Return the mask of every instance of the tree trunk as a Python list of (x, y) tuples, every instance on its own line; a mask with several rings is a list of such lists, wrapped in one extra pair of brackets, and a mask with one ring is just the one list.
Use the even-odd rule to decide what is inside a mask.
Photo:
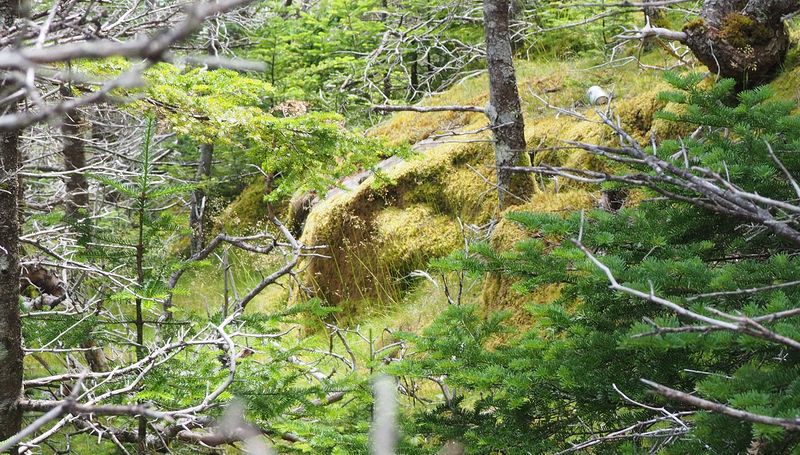
[[(22, 388), (23, 356), (21, 341), (21, 326), (19, 310), (19, 239), (20, 231), (18, 203), (19, 182), (17, 174), (20, 166), (19, 143), (19, 131), (0, 132), (0, 366), (0, 436), (0, 440), (4, 440), (18, 432), (21, 424), (21, 413), (17, 405)], [(16, 0), (0, 0), (0, 25), (5, 28), (12, 25), (18, 14)], [(0, 97), (4, 96), (6, 89), (12, 84), (5, 73), (0, 73)], [(14, 102), (0, 106), (0, 115), (16, 111)]]
[(795, 0), (705, 0), (703, 6), (700, 20), (690, 22), (684, 29), (686, 36), (684, 41), (698, 59), (712, 71), (723, 77), (736, 79), (739, 90), (767, 83), (777, 75), (786, 56), (791, 41), (783, 19), (787, 15), (800, 10), (800, 3)]
[[(4, 440), (19, 431), (21, 415), (16, 406), (21, 391), (22, 371), (22, 359), (19, 305), (19, 241), (20, 229), (18, 213), (17, 172), (19, 165), (19, 131), (0, 132), (0, 366), (0, 440)], [(12, 107), (7, 105), (3, 112), (8, 112)]]
[[(64, 204), (66, 218), (73, 224), (80, 224), (82, 219), (88, 215), (89, 201), (89, 187), (85, 172), (81, 170), (86, 167), (86, 152), (81, 130), (86, 121), (83, 115), (78, 109), (66, 111), (62, 121), (61, 128), (63, 144), (62, 150), (65, 171), (70, 172), (67, 176), (66, 185), (66, 198)], [(89, 366), (92, 371), (108, 371), (108, 366), (105, 354), (97, 345), (95, 340), (90, 337), (81, 342), (81, 347), (91, 349), (84, 352), (84, 356)], [(73, 97), (73, 92), (69, 86), (60, 86), (60, 93), (64, 98)]]
[[(191, 253), (194, 254), (203, 249), (204, 245), (204, 229), (203, 225), (206, 200), (206, 196), (205, 191), (201, 188), (197, 188), (192, 193), (190, 211), (190, 227), (192, 231), (191, 246)], [(213, 156), (213, 145), (209, 144), (203, 144), (199, 146), (200, 156), (195, 178), (199, 184), (210, 176)]]
[(490, 101), (487, 112), (492, 128), (495, 145), (495, 159), (496, 163), (499, 205), (501, 209), (505, 207), (505, 193), (510, 187), (512, 173), (503, 167), (514, 166), (526, 148), (524, 132), (524, 122), (515, 74), (509, 28), (509, 0), (484, 0), (484, 21), (490, 92)]
[[(386, 100), (391, 99), (392, 91), (392, 68), (390, 65), (387, 69), (383, 79), (383, 95)], [(388, 15), (387, 11), (389, 6), (388, 4), (388, 0), (381, 0), (381, 7), (383, 10), (379, 16), (380, 21), (387, 27), (391, 27), (387, 23)]]
[[(76, 109), (65, 113), (61, 127), (61, 132), (63, 136), (63, 147), (64, 167), (65, 171), (70, 172), (67, 177), (66, 186), (67, 197), (65, 203), (66, 216), (72, 221), (77, 222), (81, 216), (81, 211), (88, 210), (89, 200), (88, 183), (84, 171), (78, 171), (86, 167), (86, 159), (84, 143), (81, 136), (81, 127), (86, 122), (81, 112)], [(72, 97), (72, 90), (67, 86), (61, 86), (60, 90), (62, 97)]]
[(416, 99), (419, 88), (419, 73), (418, 52), (416, 48), (412, 51), (412, 53), (410, 57), (411, 61), (411, 73), (410, 77), (411, 91), (411, 96)]

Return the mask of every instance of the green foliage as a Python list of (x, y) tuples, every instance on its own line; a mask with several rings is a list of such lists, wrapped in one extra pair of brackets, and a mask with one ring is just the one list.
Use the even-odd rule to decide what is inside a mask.
[(148, 71), (148, 94), (151, 105), (155, 105), (164, 119), (169, 122), (170, 129), (180, 135), (189, 136), (198, 143), (235, 146), (239, 137), (234, 131), (247, 128), (250, 120), (254, 117), (264, 114), (264, 110), (274, 93), (272, 86), (264, 82), (230, 70), (210, 70), (199, 68), (181, 71), (173, 65), (161, 64)]
[(364, 95), (352, 90), (342, 90), (348, 79), (360, 74), (364, 67), (364, 59), (359, 57), (367, 54), (376, 47), (385, 28), (376, 11), (380, 6), (380, 0), (326, 0), (309, 9), (299, 4), (286, 7), (282, 1), (270, 1), (270, 9), (275, 10), (274, 17), (253, 33), (259, 44), (249, 55), (265, 62), (268, 66), (266, 78), (273, 86), (279, 87), (282, 99), (309, 99), (321, 102), (324, 109), (341, 112)]
[[(602, 17), (608, 10), (599, 5), (593, 8), (577, 0), (547, 1), (528, 6), (529, 10), (525, 18), (534, 27), (523, 36), (527, 54), (533, 53), (553, 58), (567, 58), (579, 55), (604, 53), (613, 43), (613, 37), (623, 31), (624, 27), (634, 22), (634, 15), (629, 12)], [(543, 34), (539, 30), (550, 31)], [(582, 24), (578, 28), (575, 24)], [(522, 2), (523, 6), (528, 2)], [(600, 20), (590, 20), (595, 18)]]
[[(284, 198), (299, 190), (323, 193), (340, 179), (358, 170), (372, 167), (380, 158), (400, 151), (387, 146), (381, 141), (344, 128), (345, 118), (338, 114), (317, 111), (299, 112), (295, 115), (281, 116), (273, 112), (277, 94), (273, 85), (260, 79), (230, 70), (209, 70), (205, 68), (181, 69), (169, 64), (158, 64), (144, 73), (148, 84), (144, 90), (133, 90), (141, 99), (125, 108), (139, 112), (153, 112), (178, 139), (171, 147), (183, 161), (197, 162), (199, 144), (213, 144), (215, 157), (222, 158), (212, 171), (212, 180), (203, 184), (213, 197), (220, 195), (229, 200), (244, 188), (242, 184), (231, 188), (217, 184), (220, 178), (226, 177), (241, 182), (240, 176), (253, 172), (252, 166), (260, 166), (272, 179), (272, 200)], [(115, 58), (107, 61), (81, 63), (84, 70), (94, 74), (117, 75), (130, 65)], [(178, 178), (192, 179), (195, 171), (179, 166), (168, 168)], [(307, 66), (302, 72), (305, 79), (308, 75)], [(112, 181), (103, 182), (114, 188)]]
[(800, 136), (795, 133), (800, 127), (800, 116), (791, 114), (796, 106), (794, 102), (774, 99), (772, 90), (767, 86), (733, 95), (734, 81), (724, 80), (707, 90), (699, 89), (702, 77), (695, 75), (683, 77), (671, 73), (667, 80), (684, 91), (663, 93), (661, 98), (686, 108), (681, 113), (664, 112), (659, 115), (666, 119), (711, 128), (702, 141), (687, 139), (682, 143), (675, 141), (664, 142), (658, 153), (663, 157), (671, 156), (685, 146), (688, 153), (698, 164), (725, 176), (745, 190), (783, 200), (790, 199), (795, 192), (773, 160), (769, 153), (770, 146), (778, 159), (790, 170), (800, 168), (800, 158), (795, 152), (800, 144)]
[[(800, 289), (791, 286), (757, 293), (735, 293), (722, 297), (691, 298), (706, 293), (765, 286), (795, 280), (800, 272), (800, 260), (779, 240), (763, 231), (744, 229), (742, 220), (727, 218), (675, 200), (652, 199), (614, 214), (602, 211), (565, 215), (513, 213), (508, 217), (536, 235), (518, 244), (513, 251), (496, 252), (484, 244), (471, 248), (471, 254), (455, 256), (435, 264), (440, 267), (495, 273), (518, 280), (516, 287), (527, 292), (549, 284), (561, 285), (560, 296), (551, 304), (529, 308), (536, 322), (528, 331), (492, 340), (505, 332), (497, 314), (482, 319), (474, 308), (449, 308), (421, 337), (409, 336), (421, 354), (392, 367), (394, 373), (412, 378), (445, 378), (456, 398), (417, 416), (416, 432), (463, 440), (474, 453), (544, 453), (558, 450), (652, 417), (651, 412), (621, 398), (613, 384), (634, 400), (678, 410), (683, 406), (651, 394), (639, 379), (644, 378), (746, 411), (777, 417), (794, 418), (800, 410), (797, 354), (769, 342), (725, 331), (655, 334), (652, 322), (663, 328), (686, 325), (671, 312), (645, 300), (609, 290), (607, 277), (569, 240), (583, 231), (582, 242), (608, 266), (621, 284), (669, 299), (702, 314), (710, 314), (708, 308), (754, 316), (795, 308)], [(790, 172), (800, 171), (797, 148), (800, 132), (792, 104), (772, 100), (767, 88), (743, 93), (734, 99), (730, 80), (703, 90), (700, 77), (669, 77), (679, 91), (667, 93), (664, 98), (684, 106), (678, 114), (663, 113), (666, 118), (705, 127), (701, 138), (664, 143), (656, 153), (669, 158), (685, 144), (690, 160), (723, 173), (739, 187), (785, 201), (796, 196), (767, 151), (767, 141)], [(770, 453), (787, 453), (797, 445), (796, 439), (779, 427), (753, 424), (702, 412), (688, 419), (692, 432), (662, 451), (669, 453), (743, 453), (755, 442)], [(636, 453), (656, 447), (657, 440), (644, 438), (625, 442), (609, 441), (599, 449), (601, 453)], [(772, 331), (797, 340), (800, 328), (793, 318), (767, 324)]]
[(352, 174), (362, 168), (371, 168), (383, 154), (393, 154), (380, 142), (343, 129), (340, 116), (334, 114), (312, 113), (300, 117), (281, 119), (262, 119), (256, 122), (262, 135), (262, 143), (254, 148), (254, 158), (262, 160), (262, 169), (269, 174), (280, 176), (270, 198), (275, 199), (288, 196), (298, 190), (314, 190), (323, 195), (338, 179)]
[[(132, 301), (139, 297), (143, 298), (148, 305), (153, 306), (167, 296), (166, 280), (177, 265), (177, 259), (168, 254), (170, 234), (187, 230), (185, 222), (172, 212), (161, 208), (177, 198), (190, 192), (195, 185), (180, 183), (174, 183), (163, 174), (156, 171), (154, 163), (153, 137), (156, 127), (155, 118), (151, 117), (146, 126), (140, 158), (142, 167), (137, 174), (127, 178), (110, 178), (98, 175), (88, 175), (117, 193), (119, 207), (127, 210), (119, 214), (124, 221), (105, 226), (96, 226), (94, 235), (105, 240), (104, 248), (97, 249), (91, 243), (83, 246), (95, 260), (105, 256), (112, 268), (138, 276), (138, 255), (141, 250), (142, 261), (148, 265), (142, 269), (136, 287), (125, 288), (108, 296), (113, 301)], [(116, 250), (128, 250), (122, 254), (117, 254)]]
[[(514, 327), (508, 312), (489, 313), (477, 306), (449, 306), (421, 333), (391, 333), (391, 340), (410, 343), (403, 360), (380, 354), (370, 331), (369, 354), (340, 345), (331, 333), (278, 337), (291, 326), (318, 327), (335, 310), (312, 301), (289, 307), (249, 309), (237, 322), (237, 376), (219, 400), (242, 399), (248, 420), (263, 428), (282, 453), (367, 453), (372, 401), (370, 381), (375, 370), (397, 375), (416, 406), (405, 417), (400, 453), (436, 452), (449, 439), (465, 442), (469, 453), (551, 453), (653, 417), (654, 413), (623, 399), (614, 386), (636, 400), (675, 410), (685, 407), (653, 395), (638, 379), (645, 378), (750, 412), (789, 418), (800, 414), (797, 356), (761, 340), (720, 331), (652, 335), (653, 325), (677, 329), (687, 322), (646, 301), (609, 291), (607, 277), (569, 240), (579, 234), (623, 284), (663, 296), (706, 315), (713, 308), (753, 316), (795, 308), (800, 288), (788, 287), (761, 293), (692, 299), (699, 294), (788, 282), (800, 275), (800, 261), (794, 250), (762, 231), (679, 202), (653, 199), (613, 214), (601, 211), (578, 214), (509, 213), (508, 218), (532, 234), (510, 251), (497, 251), (485, 242), (431, 264), (435, 271), (501, 275), (523, 294), (548, 286), (559, 289), (551, 304), (528, 307), (534, 318), (532, 327)], [(207, 313), (176, 307), (170, 323), (145, 323), (144, 345), (133, 346), (137, 306), (148, 320), (158, 319), (164, 298), (183, 289), (168, 289), (167, 282), (174, 270), (204, 268), (215, 260), (186, 264), (182, 259), (183, 241), (189, 234), (181, 204), (191, 190), (202, 188), (211, 199), (230, 200), (242, 190), (246, 175), (266, 176), (269, 202), (284, 200), (297, 191), (326, 191), (342, 178), (398, 151), (344, 126), (367, 124), (366, 105), (386, 100), (373, 89), (379, 86), (391, 100), (417, 100), (426, 92), (443, 89), (469, 71), (482, 69), (480, 9), (471, 4), (436, 1), (325, 0), (318, 3), (262, 1), (267, 19), (255, 30), (230, 29), (254, 41), (241, 55), (265, 61), (270, 71), (263, 75), (158, 64), (146, 72), (146, 88), (113, 91), (137, 100), (124, 107), (130, 112), (151, 114), (136, 169), (123, 175), (92, 175), (113, 201), (101, 217), (87, 218), (68, 256), (110, 273), (81, 272), (70, 293), (98, 312), (89, 316), (39, 314), (24, 318), (25, 347), (79, 347), (92, 340), (113, 353), (112, 363), (127, 364), (150, 347), (178, 338), (197, 339), (225, 319), (212, 294), (200, 296)], [(682, 150), (693, 164), (710, 168), (743, 189), (784, 201), (797, 197), (771, 153), (792, 172), (800, 169), (800, 123), (793, 104), (773, 100), (767, 88), (734, 95), (730, 80), (706, 88), (703, 76), (667, 75), (676, 90), (661, 96), (678, 108), (661, 114), (664, 119), (701, 127), (702, 135), (662, 143), (655, 153), (684, 166)], [(575, 29), (567, 28), (605, 11), (571, 1), (527, 4), (529, 31), (515, 36), (514, 52), (546, 58), (606, 52), (611, 38), (634, 19), (632, 13), (609, 16)], [(121, 392), (108, 402), (148, 402), (160, 409), (179, 409), (203, 401), (210, 389), (226, 379), (232, 360), (223, 347), (198, 345), (159, 361), (128, 394)], [(766, 454), (797, 450), (796, 437), (774, 426), (753, 425), (716, 414), (700, 412), (686, 419), (692, 431), (664, 449), (651, 438), (607, 442), (592, 453), (702, 453), (742, 453), (757, 443)], [(403, 241), (404, 230), (434, 229), (430, 240), (458, 240), (426, 211), (408, 210), (375, 227), (385, 253), (418, 267), (420, 247)], [(582, 92), (583, 79), (530, 76), (532, 89), (565, 87), (560, 100)], [(124, 59), (73, 63), (77, 70), (91, 75), (114, 76), (131, 67)], [(214, 145), (212, 178), (193, 184), (195, 171), (199, 145)], [(384, 204), (399, 183), (378, 171), (369, 204)], [(154, 162), (155, 123), (175, 137), (167, 146), (171, 164)], [(767, 324), (780, 335), (800, 339), (800, 328), (792, 318)], [(128, 386), (131, 376), (110, 377), (91, 392), (96, 396)], [(439, 186), (414, 182), (426, 198), (439, 200)], [(296, 114), (281, 112), (282, 101), (309, 100)], [(397, 34), (408, 41), (387, 53), (380, 43)], [(57, 214), (27, 219), (50, 227), (63, 221)], [(53, 374), (74, 366), (50, 365), (41, 355), (35, 359)], [(275, 263), (253, 265), (252, 276), (262, 278)], [(464, 9), (473, 18), (451, 22), (444, 19)], [(34, 398), (51, 398), (52, 389), (29, 390)], [(346, 394), (342, 402), (325, 402), (335, 391)], [(459, 102), (481, 98), (465, 88)], [(300, 437), (296, 443), (281, 442), (282, 434)], [(407, 136), (433, 134), (434, 125)], [(174, 453), (193, 452), (175, 442)], [(472, 51), (462, 66), (453, 62)], [(416, 88), (414, 78), (429, 78)]]
[[(442, 89), (463, 68), (446, 68), (448, 62), (452, 62), (454, 53), (462, 53), (464, 45), (481, 44), (483, 27), (473, 22), (449, 21), (448, 15), (458, 14), (463, 5), (411, 0), (392, 2), (377, 0), (326, 0), (310, 7), (301, 5), (277, 6), (284, 2), (273, 2), (275, 15), (253, 34), (260, 44), (250, 54), (268, 64), (267, 80), (279, 89), (282, 98), (309, 100), (327, 110), (346, 114), (349, 120), (363, 120), (363, 107), (375, 100), (383, 100), (374, 88), (379, 86), (389, 98), (406, 99), (418, 97), (417, 87), (408, 87), (430, 77), (431, 84), (423, 90)], [(403, 36), (395, 48), (393, 41), (385, 41)], [(425, 75), (435, 68), (442, 70), (436, 74)]]
[[(483, 47), (482, 8), (468, 3), (441, 1), (405, 0), (388, 2), (384, 0), (325, 0), (313, 5), (270, 1), (267, 6), (274, 13), (251, 36), (257, 44), (249, 55), (267, 63), (266, 80), (276, 88), (278, 99), (300, 99), (310, 101), (322, 109), (344, 114), (351, 123), (370, 121), (364, 117), (364, 106), (386, 100), (416, 100), (427, 94), (444, 89), (461, 79), (462, 75), (484, 68), (479, 49)], [(603, 7), (589, 7), (575, 0), (563, 2), (513, 2), (514, 24), (514, 51), (522, 57), (541, 56), (549, 58), (602, 53), (611, 48), (613, 37), (634, 21), (634, 13), (624, 11), (607, 16)], [(600, 14), (599, 20), (590, 20)]]
[[(195, 187), (174, 180), (154, 163), (156, 121), (152, 116), (147, 122), (140, 154), (134, 158), (141, 168), (113, 179), (100, 175), (90, 176), (115, 195), (115, 204), (108, 214), (92, 224), (90, 237), (78, 245), (74, 258), (113, 273), (87, 276), (71, 293), (76, 300), (90, 291), (98, 312), (84, 315), (35, 315), (24, 319), (24, 334), (27, 347), (71, 348), (83, 346), (88, 341), (99, 346), (114, 346), (112, 361), (126, 365), (148, 353), (153, 346), (161, 346), (183, 339), (198, 341), (211, 324), (219, 325), (224, 318), (221, 307), (208, 311), (208, 318), (175, 307), (169, 323), (158, 319), (163, 310), (161, 304), (171, 291), (167, 284), (172, 273), (179, 268), (188, 268), (174, 246), (187, 232), (185, 219), (170, 208)], [(313, 300), (267, 313), (246, 314), (237, 319), (236, 331), (264, 336), (248, 338), (247, 347), (238, 349), (236, 381), (218, 398), (222, 403), (237, 398), (246, 404), (247, 418), (273, 435), (292, 433), (302, 438), (302, 442), (285, 446), (281, 453), (366, 453), (371, 393), (368, 376), (360, 372), (338, 375), (329, 381), (309, 381), (309, 373), (317, 366), (302, 360), (309, 350), (307, 341), (282, 340), (279, 336), (291, 325), (311, 325), (335, 311)], [(98, 394), (114, 391), (107, 402), (121, 404), (144, 401), (160, 409), (183, 409), (204, 401), (210, 390), (227, 379), (231, 360), (223, 346), (198, 344), (163, 356), (139, 379), (123, 374), (107, 378), (91, 389)], [(327, 394), (345, 390), (352, 405), (327, 407), (323, 404)], [(139, 308), (144, 318), (142, 344), (135, 337)], [(135, 420), (124, 421), (120, 419), (113, 424), (122, 429), (135, 428)], [(32, 390), (32, 396), (50, 397), (49, 392)], [(49, 371), (52, 367), (39, 356), (38, 361)], [(213, 407), (208, 414), (218, 417), (221, 410)], [(131, 339), (120, 342), (119, 333), (130, 335)], [(127, 394), (125, 386), (134, 380), (136, 384)], [(237, 335), (237, 344), (246, 339)], [(178, 445), (176, 454), (185, 449)]]
[(154, 104), (169, 127), (184, 139), (185, 145), (176, 148), (189, 159), (196, 157), (196, 144), (213, 144), (215, 156), (226, 158), (223, 167), (217, 170), (216, 175), (228, 175), (253, 171), (249, 165), (258, 165), (272, 180), (271, 200), (286, 198), (296, 191), (315, 190), (322, 194), (339, 179), (361, 168), (369, 168), (388, 150), (380, 141), (346, 130), (343, 125), (344, 119), (337, 114), (313, 112), (287, 117), (279, 117), (270, 112), (270, 98), (275, 94), (271, 84), (231, 71), (197, 69), (181, 72), (172, 65), (160, 65), (149, 72), (148, 104)]

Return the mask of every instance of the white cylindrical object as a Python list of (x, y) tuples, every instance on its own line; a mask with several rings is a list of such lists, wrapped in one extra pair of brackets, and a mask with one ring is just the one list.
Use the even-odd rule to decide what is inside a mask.
[(587, 91), (587, 96), (591, 105), (603, 105), (609, 103), (610, 95), (602, 87), (598, 86), (591, 86)]

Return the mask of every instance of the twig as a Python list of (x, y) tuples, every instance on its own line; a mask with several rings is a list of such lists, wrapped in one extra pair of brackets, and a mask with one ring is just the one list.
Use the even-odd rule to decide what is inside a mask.
[(718, 413), (749, 422), (756, 423), (779, 426), (790, 431), (800, 431), (800, 419), (784, 419), (761, 415), (748, 412), (733, 408), (722, 404), (699, 398), (645, 379), (640, 379), (643, 383), (651, 387), (659, 394), (669, 399), (680, 401), (701, 409)]
[(484, 113), (486, 112), (485, 108), (476, 106), (404, 106), (382, 105), (376, 105), (371, 108), (373, 111), (384, 112), (400, 112), (407, 111), (424, 113), (439, 112), (471, 112)]

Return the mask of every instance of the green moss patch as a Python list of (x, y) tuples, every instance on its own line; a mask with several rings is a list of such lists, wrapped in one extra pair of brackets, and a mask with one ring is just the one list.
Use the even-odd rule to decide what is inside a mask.
[[(495, 178), (493, 149), (489, 130), (476, 134), (450, 138), (420, 148), (417, 156), (389, 171), (379, 183), (370, 178), (353, 191), (322, 202), (311, 211), (302, 238), (304, 244), (328, 246), (322, 253), (329, 257), (312, 257), (305, 260), (304, 285), (316, 295), (335, 305), (359, 307), (353, 301), (392, 303), (398, 301), (408, 284), (402, 280), (414, 268), (421, 268), (433, 257), (445, 255), (460, 245), (458, 222), (482, 224), (496, 217), (496, 192), (491, 183)], [(601, 84), (617, 92), (614, 107), (624, 126), (631, 128), (637, 138), (648, 138), (657, 125), (652, 114), (663, 106), (655, 98), (662, 87), (657, 76), (641, 72), (632, 65), (622, 70), (577, 70), (574, 63), (541, 63), (519, 62), (518, 76), (526, 117), (526, 135), (530, 148), (561, 146), (564, 140), (606, 144), (617, 139), (609, 129), (600, 124), (583, 122), (548, 110), (534, 94), (546, 96), (550, 103), (566, 107), (581, 105), (589, 85)], [(423, 114), (409, 112), (396, 114), (370, 132), (396, 143), (417, 143), (447, 130), (472, 131), (486, 127), (487, 121), (482, 114), (450, 112)], [(530, 203), (519, 206), (540, 210), (582, 206), (585, 202), (587, 186), (559, 181), (560, 194), (556, 195), (554, 182), (542, 180), (535, 186), (533, 176), (521, 174), (512, 185), (521, 194), (534, 197)], [(485, 105), (487, 98), (485, 78), (473, 78), (423, 103), (433, 105)], [(584, 151), (563, 149), (541, 152), (536, 155), (536, 163), (598, 169), (602, 163)], [(593, 107), (584, 106), (579, 110), (596, 119)], [(510, 204), (522, 204), (518, 199), (506, 198)], [(542, 194), (534, 194), (534, 185)]]
[(462, 244), (459, 230), (449, 217), (435, 213), (430, 207), (423, 205), (414, 205), (403, 209), (392, 207), (382, 211), (376, 218), (378, 257), (381, 266), (391, 271), (395, 274), (404, 274), (420, 268), (424, 268), (430, 258), (443, 256), (448, 254)]
[(268, 207), (264, 199), (264, 183), (259, 179), (246, 187), (238, 197), (227, 207), (220, 214), (215, 220), (215, 224), (218, 229), (229, 234), (247, 232), (254, 232), (263, 227), (268, 215)]
[[(524, 326), (530, 323), (530, 313), (526, 310), (526, 306), (549, 303), (556, 299), (560, 294), (560, 288), (556, 286), (546, 286), (531, 293), (522, 293), (514, 287), (517, 279), (490, 274), (483, 279), (482, 306), (486, 312), (505, 310), (510, 310), (512, 314), (511, 321), (517, 325)], [(566, 213), (581, 209), (595, 207), (600, 194), (583, 190), (571, 190), (558, 193), (541, 193), (533, 196), (529, 203), (508, 210), (553, 213)], [(537, 234), (524, 230), (516, 223), (504, 218), (498, 224), (493, 232), (491, 242), (493, 247), (499, 250), (512, 250), (518, 242)]]
[(465, 222), (482, 222), (492, 217), (494, 196), (491, 192), (482, 197), (478, 192), (455, 191), (456, 188), (480, 188), (481, 178), (471, 169), (482, 169), (490, 164), (493, 154), (491, 147), (484, 143), (469, 144), (444, 144), (433, 148), (387, 172), (387, 177), (378, 182), (373, 178), (368, 179), (352, 192), (340, 194), (317, 205), (310, 213), (301, 240), (308, 245), (326, 245), (322, 253), (329, 257), (310, 257), (305, 262), (304, 282), (312, 293), (335, 305), (348, 300), (365, 300), (394, 303), (406, 287), (402, 278), (414, 269), (424, 267), (429, 259), (447, 254), (460, 244), (455, 217), (462, 217)]
[(747, 16), (737, 13), (731, 13), (724, 18), (719, 33), (724, 40), (736, 47), (742, 49), (767, 43), (773, 36), (773, 32), (766, 26)]

